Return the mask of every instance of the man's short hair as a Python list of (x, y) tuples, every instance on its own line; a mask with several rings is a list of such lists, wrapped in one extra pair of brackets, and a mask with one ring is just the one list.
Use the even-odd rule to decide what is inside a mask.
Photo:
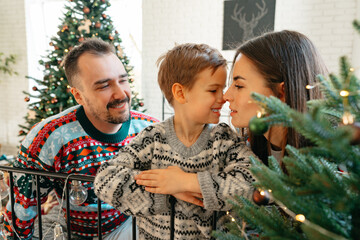
[(65, 57), (64, 62), (65, 74), (70, 86), (75, 87), (80, 87), (77, 77), (79, 73), (78, 62), (79, 57), (83, 55), (84, 53), (88, 53), (99, 56), (111, 53), (116, 53), (114, 46), (100, 39), (96, 38), (89, 38), (84, 40), (81, 44), (73, 48)]
[(179, 83), (189, 89), (191, 89), (195, 82), (197, 75), (205, 69), (210, 68), (215, 72), (219, 66), (226, 66), (226, 61), (219, 51), (205, 44), (199, 44), (187, 43), (176, 46), (160, 57), (157, 61), (157, 65), (159, 66), (158, 79), (158, 83), (167, 101), (172, 105), (173, 96), (172, 93), (172, 87), (174, 83)]

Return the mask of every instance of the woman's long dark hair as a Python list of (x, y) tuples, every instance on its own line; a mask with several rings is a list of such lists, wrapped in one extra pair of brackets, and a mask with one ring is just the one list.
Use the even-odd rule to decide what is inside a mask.
[[(321, 93), (318, 86), (310, 90), (306, 89), (306, 85), (312, 85), (316, 84), (316, 75), (321, 74), (325, 75), (328, 73), (325, 65), (313, 43), (303, 34), (293, 31), (284, 30), (279, 32), (271, 32), (250, 40), (241, 45), (237, 50), (233, 62), (233, 67), (239, 54), (245, 55), (254, 65), (257, 69), (267, 81), (267, 86), (277, 95), (277, 87), (279, 83), (284, 83), (285, 101), (290, 107), (304, 113), (307, 109), (306, 104), (308, 100), (321, 98)], [(269, 152), (268, 144), (264, 136), (253, 136), (250, 132), (250, 141), (252, 149), (256, 155), (266, 163)], [(299, 134), (292, 129), (288, 129), (285, 138), (285, 144), (289, 144), (297, 148), (307, 146), (308, 142)]]

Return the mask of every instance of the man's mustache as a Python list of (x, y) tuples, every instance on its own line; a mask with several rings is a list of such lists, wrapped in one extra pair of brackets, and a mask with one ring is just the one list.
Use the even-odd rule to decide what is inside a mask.
[(125, 102), (129, 103), (130, 101), (131, 100), (127, 97), (121, 100), (118, 99), (108, 103), (107, 105), (107, 109), (114, 107), (116, 107), (116, 106), (121, 104)]

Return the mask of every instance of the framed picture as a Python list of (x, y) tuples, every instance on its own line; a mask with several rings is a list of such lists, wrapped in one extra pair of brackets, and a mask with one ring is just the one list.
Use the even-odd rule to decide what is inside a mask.
[(230, 1), (224, 1), (224, 17), (223, 40), (223, 50), (231, 50), (236, 48), (240, 44), (247, 40), (260, 35), (266, 32), (273, 31), (274, 29), (275, 8), (276, 0), (232, 0)]

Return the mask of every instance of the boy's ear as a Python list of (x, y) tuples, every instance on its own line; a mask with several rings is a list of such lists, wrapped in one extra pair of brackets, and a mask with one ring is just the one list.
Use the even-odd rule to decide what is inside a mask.
[(179, 83), (176, 83), (172, 85), (172, 93), (175, 101), (180, 102), (178, 103), (182, 104), (186, 103), (185, 93), (185, 89), (184, 86)]

